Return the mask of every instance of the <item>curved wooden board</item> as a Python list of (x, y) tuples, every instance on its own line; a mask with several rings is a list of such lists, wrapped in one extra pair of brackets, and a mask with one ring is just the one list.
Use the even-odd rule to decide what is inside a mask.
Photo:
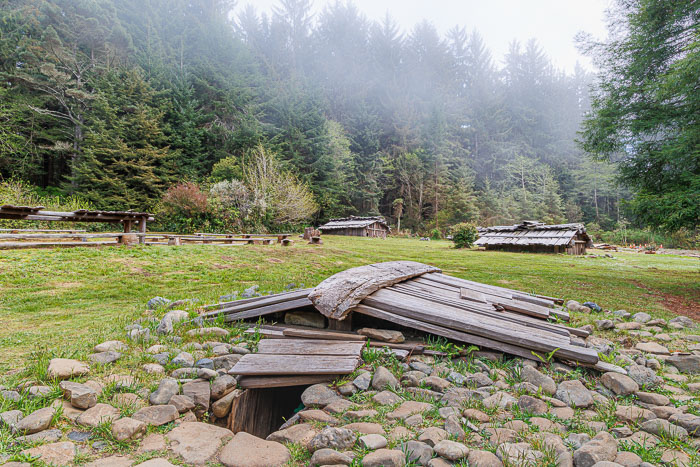
[(438, 268), (413, 261), (393, 261), (352, 268), (334, 275), (323, 281), (309, 293), (308, 297), (319, 312), (331, 319), (343, 320), (351, 310), (369, 295), (382, 288), (422, 275), (442, 271)]

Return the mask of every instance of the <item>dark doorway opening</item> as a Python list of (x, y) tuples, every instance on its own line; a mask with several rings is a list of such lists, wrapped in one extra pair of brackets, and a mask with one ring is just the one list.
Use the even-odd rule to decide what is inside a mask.
[(233, 402), (229, 419), (229, 428), (235, 433), (243, 431), (263, 439), (273, 432), (277, 431), (284, 422), (293, 416), (301, 403), (301, 395), (308, 386), (297, 386), (245, 389)]

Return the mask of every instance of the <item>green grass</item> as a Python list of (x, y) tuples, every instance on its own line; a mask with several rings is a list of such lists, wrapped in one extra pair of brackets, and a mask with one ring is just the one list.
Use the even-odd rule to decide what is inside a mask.
[(664, 294), (672, 295), (689, 304), (700, 302), (700, 263), (696, 258), (614, 252), (614, 258), (455, 250), (448, 241), (421, 242), (416, 239), (372, 239), (325, 236), (323, 246), (310, 246), (298, 241), (293, 247), (247, 245), (228, 247), (210, 245), (90, 248), (0, 251), (0, 373), (23, 365), (23, 359), (31, 352), (44, 348), (55, 349), (67, 357), (82, 343), (95, 344), (109, 338), (124, 338), (123, 326), (144, 315), (146, 300), (157, 295), (173, 299), (196, 298), (203, 303), (215, 303), (220, 296), (258, 284), (261, 291), (282, 291), (287, 284), (313, 286), (332, 274), (351, 267), (377, 262), (402, 259), (419, 261), (441, 267), (445, 273), (486, 283), (580, 301), (592, 300), (608, 309), (625, 309), (630, 312), (645, 311), (662, 318), (673, 317), (664, 306)]

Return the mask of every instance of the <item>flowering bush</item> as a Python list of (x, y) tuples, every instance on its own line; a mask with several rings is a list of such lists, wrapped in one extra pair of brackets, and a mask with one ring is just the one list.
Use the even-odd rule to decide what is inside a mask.
[(191, 232), (207, 223), (209, 217), (208, 200), (207, 195), (196, 183), (190, 182), (185, 182), (174, 185), (167, 190), (162, 199), (158, 215), (158, 220), (166, 230), (178, 232)]

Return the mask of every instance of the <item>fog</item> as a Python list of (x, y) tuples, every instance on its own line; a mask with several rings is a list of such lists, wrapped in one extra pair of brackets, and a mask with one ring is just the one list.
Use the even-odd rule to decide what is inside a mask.
[[(576, 142), (584, 116), (590, 108), (589, 91), (597, 76), (577, 50), (573, 37), (580, 32), (603, 37), (606, 1), (490, 1), (357, 0), (348, 2), (301, 0), (99, 0), (103, 8), (95, 11), (70, 0), (42, 0), (42, 9), (32, 8), (33, 0), (13, 0), (0, 29), (1, 65), (13, 84), (10, 108), (32, 108), (48, 120), (40, 128), (30, 122), (34, 114), (14, 113), (17, 124), (5, 133), (21, 135), (17, 147), (0, 167), (1, 177), (21, 177), (44, 187), (65, 186), (100, 208), (148, 210), (159, 205), (171, 189), (193, 190), (174, 181), (192, 180), (208, 193), (210, 183), (249, 183), (246, 190), (258, 190), (250, 180), (250, 160), (263, 152), (298, 186), (308, 187), (314, 206), (313, 222), (349, 215), (381, 214), (410, 231), (422, 232), (468, 221), (482, 225), (509, 224), (529, 219), (552, 223), (593, 221), (606, 228), (619, 220), (618, 204), (625, 196), (613, 182), (612, 168), (591, 161)], [(262, 213), (256, 218), (235, 217), (255, 230), (275, 216)], [(122, 173), (136, 159), (148, 177)], [(119, 108), (142, 108), (114, 118)], [(54, 99), (53, 88), (71, 99)], [(150, 133), (130, 132), (131, 128), (150, 128)], [(66, 82), (65, 72), (76, 78)]]
[[(354, 0), (354, 4), (369, 20), (380, 21), (387, 13), (396, 21), (403, 32), (408, 33), (417, 24), (426, 19), (443, 35), (455, 26), (465, 27), (468, 31), (477, 30), (482, 37), (497, 63), (501, 64), (512, 40), (525, 43), (530, 39), (535, 38), (552, 61), (553, 65), (568, 72), (573, 72), (577, 62), (587, 69), (593, 69), (590, 59), (579, 52), (574, 42), (575, 33), (584, 32), (600, 38), (605, 37), (604, 11), (611, 4), (608, 0), (391, 0)], [(251, 5), (260, 13), (272, 14), (275, 7), (279, 5), (279, 0), (241, 0), (236, 9), (236, 14)], [(335, 0), (315, 0), (312, 4), (312, 9), (317, 18), (326, 6), (334, 4)]]

